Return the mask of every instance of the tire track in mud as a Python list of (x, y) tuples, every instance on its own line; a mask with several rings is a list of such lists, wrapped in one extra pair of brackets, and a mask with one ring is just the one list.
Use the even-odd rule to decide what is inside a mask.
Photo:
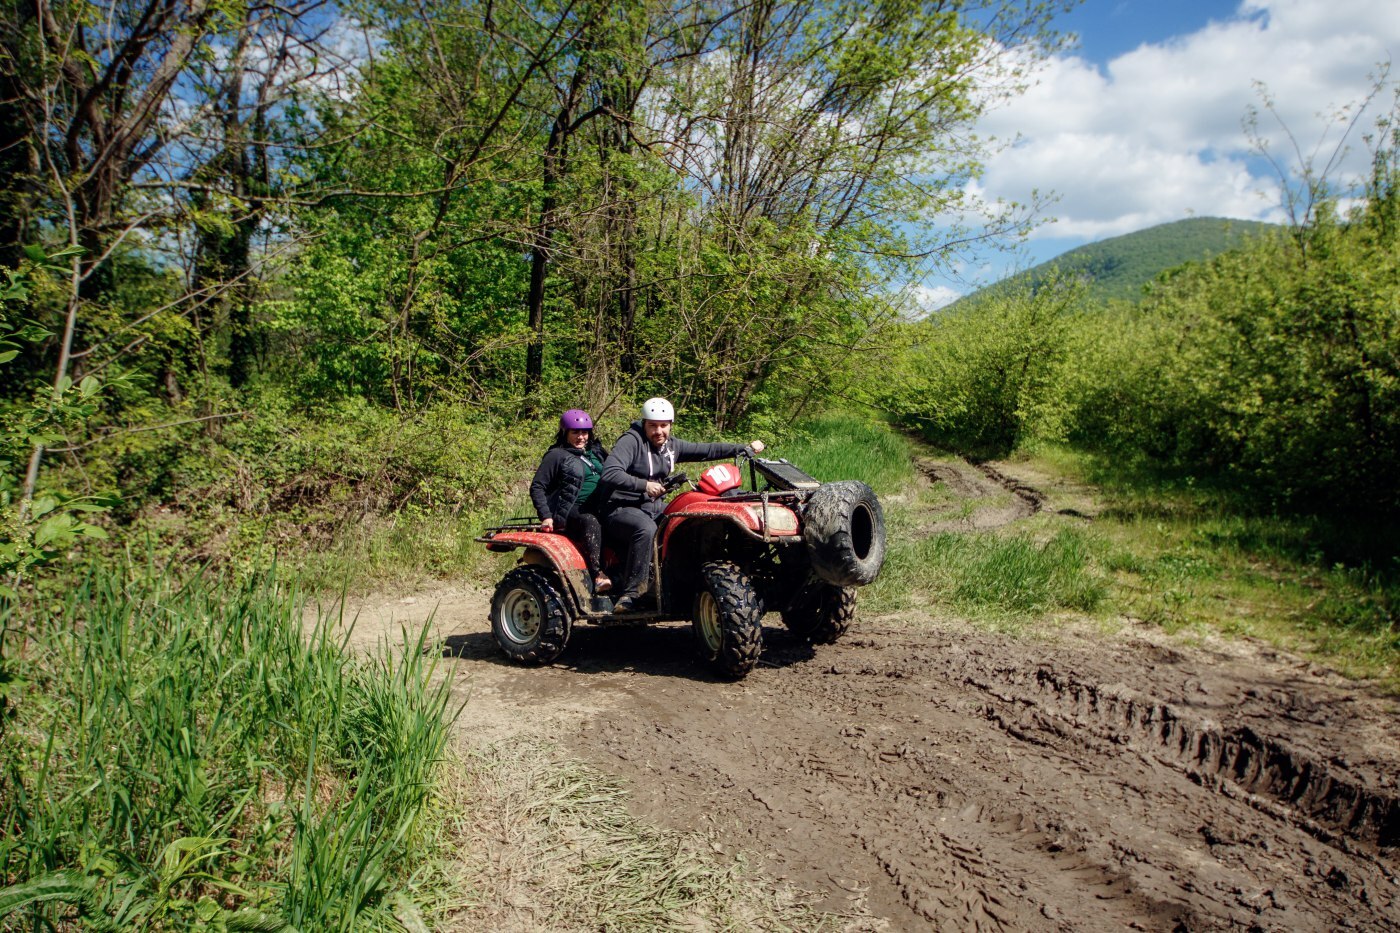
[[(1135, 857), (1131, 849), (1115, 844), (1104, 845), (1103, 835), (1088, 822), (1068, 816), (1071, 808), (1038, 799), (1053, 783), (1038, 780), (1027, 782), (1039, 792), (1006, 794), (1007, 775), (1021, 769), (1023, 778), (1029, 762), (1024, 750), (980, 738), (970, 743), (983, 753), (980, 768), (970, 769), (937, 796), (937, 830), (929, 837), (940, 845), (909, 852), (902, 871), (890, 874), (907, 903), (918, 906), (924, 920), (960, 929), (1027, 929), (1050, 925), (1065, 928), (1197, 928), (1198, 909), (1172, 895), (1171, 890), (1122, 868), (1118, 863)], [(1058, 759), (1052, 743), (1007, 723), (990, 708), (973, 703), (951, 703), (950, 712), (983, 717), (1001, 731)], [(846, 674), (923, 684), (926, 679), (903, 667), (865, 668)], [(948, 862), (932, 874), (913, 870), (941, 852)], [(1068, 784), (1078, 783), (1055, 761), (1050, 769)], [(943, 909), (930, 911), (926, 892), (931, 884), (938, 893), (932, 900)], [(926, 776), (938, 773), (933, 762), (924, 760)], [(908, 758), (906, 743), (897, 757)], [(1065, 917), (1077, 918), (1066, 926), (1060, 923)]]
[(963, 518), (938, 520), (926, 530), (932, 533), (951, 531), (984, 530), (1003, 526), (1032, 516), (1045, 508), (1046, 496), (1038, 490), (1009, 476), (987, 462), (957, 461), (937, 461), (926, 458), (915, 458), (915, 469), (933, 483), (942, 483), (957, 499), (974, 500), (990, 499), (1008, 493), (1014, 498), (1006, 505), (984, 504)]
[(959, 461), (937, 461), (921, 458), (915, 460), (916, 469), (932, 483), (942, 483), (957, 499), (971, 501), (1001, 498), (1008, 491), (1014, 495), (1009, 503), (999, 504), (994, 501), (979, 506), (964, 516), (953, 518), (937, 518), (923, 530), (928, 533), (993, 529), (1030, 517), (1040, 508), (1037, 503), (1015, 492), (984, 471)]
[(1034, 514), (1043, 510), (1046, 503), (1046, 496), (1038, 490), (1002, 472), (985, 461), (970, 461), (973, 466), (999, 486), (1023, 501), (1029, 509), (1029, 514)]
[[(595, 719), (570, 741), (575, 750), (633, 781), (643, 815), (677, 827), (707, 826), (729, 845), (760, 855), (768, 871), (811, 890), (831, 892), (833, 910), (853, 896), (896, 929), (1386, 929), (1399, 929), (1400, 892), (1386, 814), (1394, 796), (1338, 765), (1310, 742), (1347, 742), (1345, 723), (1330, 712), (1303, 726), (1275, 712), (1275, 726), (1307, 732), (1297, 747), (1229, 717), (1250, 689), (1260, 694), (1248, 714), (1258, 720), (1269, 695), (1288, 692), (1252, 671), (1222, 674), (1183, 651), (1163, 670), (1142, 647), (1057, 646), (1055, 663), (1045, 662), (1044, 648), (981, 634), (874, 629), (811, 656), (810, 651), (770, 629), (764, 665), (742, 684), (721, 687), (667, 677), (664, 691), (636, 690), (626, 712)], [(1208, 685), (1213, 715), (1183, 708), (1190, 683)]]
[[(1260, 806), (1266, 813), (1295, 821), (1326, 843), (1341, 844), (1338, 836), (1356, 840), (1378, 850), (1393, 850), (1400, 845), (1400, 796), (1370, 788), (1342, 776), (1319, 761), (1279, 740), (1261, 736), (1246, 724), (1227, 729), (1184, 715), (1170, 705), (1116, 686), (1106, 687), (1079, 682), (1042, 664), (1029, 678), (1018, 672), (1007, 672), (1005, 683), (1031, 686), (1039, 697), (1050, 701), (1039, 705), (1078, 724), (1104, 728), (1110, 738), (1163, 754), (1204, 787), (1213, 781), (1227, 781), (1246, 794), (1260, 795), (1288, 809)], [(969, 679), (968, 684), (992, 693), (994, 685)], [(1025, 698), (1002, 697), (1016, 702), (1031, 703)]]

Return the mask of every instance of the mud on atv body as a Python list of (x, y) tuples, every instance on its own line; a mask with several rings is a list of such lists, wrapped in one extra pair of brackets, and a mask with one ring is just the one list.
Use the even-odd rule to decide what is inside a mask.
[[(885, 534), (881, 507), (871, 488), (860, 482), (819, 483), (784, 460), (749, 459), (752, 491), (742, 490), (742, 472), (733, 464), (719, 464), (703, 471), (698, 487), (674, 497), (660, 517), (654, 542), (650, 589), (655, 605), (642, 612), (614, 613), (611, 599), (593, 595), (590, 575), (576, 546), (566, 536), (540, 531), (536, 518), (515, 519), (488, 529), (477, 539), (493, 552), (523, 550), (518, 566), (506, 574), (494, 593), (491, 612), (493, 634), (506, 655), (525, 663), (548, 663), (564, 650), (574, 623), (631, 624), (670, 620), (691, 620), (700, 654), (721, 674), (737, 678), (746, 675), (761, 654), (761, 618), (766, 611), (778, 611), (791, 632), (814, 643), (832, 643), (845, 632), (854, 616), (855, 588), (875, 581), (884, 560)], [(669, 490), (687, 482), (683, 473), (667, 480)]]

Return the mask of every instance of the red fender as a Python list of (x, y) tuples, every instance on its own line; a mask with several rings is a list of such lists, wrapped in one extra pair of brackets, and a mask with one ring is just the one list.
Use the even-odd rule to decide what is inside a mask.
[[(764, 534), (763, 524), (759, 517), (765, 507), (759, 502), (734, 500), (708, 496), (702, 493), (693, 491), (682, 494), (672, 501), (664, 513), (668, 517), (659, 546), (664, 551), (673, 533), (687, 519), (695, 517), (720, 518), (735, 522), (753, 537), (762, 538)], [(785, 506), (770, 502), (767, 506), (769, 518), (768, 538), (794, 538), (800, 535), (797, 515)]]
[(572, 540), (560, 533), (512, 530), (493, 532), (480, 539), (490, 551), (507, 552), (522, 548), (527, 550), (522, 562), (551, 564), (565, 584), (572, 592), (576, 611), (589, 607), (591, 598), (591, 581), (582, 555)]

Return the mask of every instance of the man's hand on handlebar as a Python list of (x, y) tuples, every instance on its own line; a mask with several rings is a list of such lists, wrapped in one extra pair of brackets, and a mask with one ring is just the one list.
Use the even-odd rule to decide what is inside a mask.
[(648, 481), (646, 492), (648, 498), (656, 499), (665, 496), (689, 481), (688, 475), (684, 472), (677, 472), (669, 476), (663, 481)]
[(543, 532), (554, 532), (554, 521), (552, 518), (548, 518), (541, 521), (540, 525)]

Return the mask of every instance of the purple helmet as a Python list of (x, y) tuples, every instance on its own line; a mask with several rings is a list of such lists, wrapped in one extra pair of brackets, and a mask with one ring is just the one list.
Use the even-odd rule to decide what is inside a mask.
[(563, 413), (560, 418), (560, 426), (562, 430), (592, 430), (594, 426), (590, 415), (585, 411), (578, 409), (571, 409)]

